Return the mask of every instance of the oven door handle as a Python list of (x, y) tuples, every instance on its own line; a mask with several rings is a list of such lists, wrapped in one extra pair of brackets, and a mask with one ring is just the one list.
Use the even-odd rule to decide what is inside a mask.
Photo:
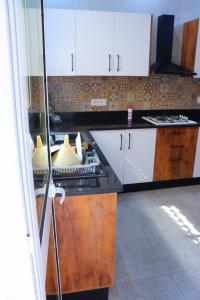
[(131, 147), (131, 135), (129, 131), (129, 141), (128, 148), (130, 151)]
[(121, 133), (120, 136), (120, 152), (122, 149), (123, 137)]

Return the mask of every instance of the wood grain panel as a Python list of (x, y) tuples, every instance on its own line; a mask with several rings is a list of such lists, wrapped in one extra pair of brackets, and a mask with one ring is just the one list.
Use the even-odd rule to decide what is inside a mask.
[(44, 198), (42, 197), (36, 197), (36, 208), (38, 223), (38, 227), (40, 228), (41, 221), (43, 208), (44, 202)]
[(115, 192), (110, 194), (89, 195), (79, 196), (74, 196), (66, 197), (62, 206), (58, 198), (55, 201), (55, 207), (57, 234), (61, 281), (61, 288), (63, 294), (71, 292), (88, 290), (112, 286), (114, 282), (115, 239), (116, 221), (116, 212), (117, 196)]
[(53, 229), (53, 225), (51, 222), (50, 235), (49, 241), (48, 258), (47, 263), (46, 282), (46, 294), (49, 295), (57, 295), (58, 293), (57, 271), (56, 262), (54, 242)]
[(181, 66), (192, 71), (194, 71), (195, 63), (196, 50), (197, 42), (198, 31), (199, 23), (199, 19), (196, 19), (185, 23), (184, 25), (183, 32), (182, 53), (181, 58)]
[(157, 129), (156, 146), (155, 158), (154, 169), (154, 181), (168, 180), (175, 179), (191, 178), (193, 175), (194, 164), (198, 131), (198, 127), (184, 127), (180, 128), (161, 128)]

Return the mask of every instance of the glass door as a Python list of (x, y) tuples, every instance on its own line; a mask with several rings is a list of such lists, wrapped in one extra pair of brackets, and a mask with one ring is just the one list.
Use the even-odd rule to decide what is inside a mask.
[(38, 226), (40, 233), (40, 239), (42, 240), (42, 218), (44, 211), (47, 195), (50, 177), (50, 163), (49, 151), (48, 130), (47, 101), (45, 83), (44, 65), (43, 58), (42, 20), (41, 17), (41, 5), (39, 0), (33, 0), (34, 8), (29, 7), (27, 1), (25, 0), (24, 1), (25, 36), (26, 48), (27, 75), (27, 105), (29, 117), (30, 141), (32, 149), (32, 161), (34, 185), (36, 193), (36, 205), (38, 222)]
[(56, 256), (57, 250), (57, 239), (55, 227), (54, 212), (54, 210), (52, 206), (52, 219), (50, 231), (49, 245), (48, 252), (48, 259), (47, 263), (46, 280), (45, 284), (46, 294), (47, 300), (59, 300), (61, 297), (60, 282), (59, 273), (56, 271), (59, 270), (59, 262), (57, 254)]
[[(44, 282), (47, 299), (60, 299), (59, 274), (56, 241), (56, 236), (53, 213), (54, 186), (51, 179), (51, 160), (49, 134), (48, 104), (46, 80), (44, 55), (45, 51), (44, 40), (43, 11), (43, 2), (40, 0), (27, 1), (29, 0), (22, 0), (23, 6), (24, 30), (24, 57), (26, 69), (26, 83), (27, 107), (29, 124), (30, 150), (32, 158), (32, 170), (35, 194), (35, 205), (41, 250), (42, 266), (44, 274)], [(52, 291), (51, 285), (53, 285), (54, 294)]]
[[(4, 1), (7, 28), (5, 31), (8, 36), (9, 52), (9, 69), (11, 74), (9, 78), (9, 87), (11, 86), (12, 101), (11, 116), (14, 120), (16, 125), (15, 132), (17, 142), (16, 153), (17, 153), (20, 183), (23, 188), (22, 195), (23, 193), (23, 238), (25, 239), (28, 262), (30, 272), (31, 292), (38, 294), (38, 299), (44, 300), (49, 296), (47, 288), (48, 286), (48, 276), (47, 272), (51, 272), (55, 278), (54, 283), (54, 295), (49, 295), (58, 300), (60, 296), (58, 262), (53, 212), (53, 199), (57, 190), (54, 185), (51, 178), (51, 164), (49, 134), (48, 105), (44, 55), (45, 57), (43, 14), (43, 3), (39, 0), (18, 0), (8, 1)], [(62, 199), (64, 198), (64, 194), (62, 190)]]

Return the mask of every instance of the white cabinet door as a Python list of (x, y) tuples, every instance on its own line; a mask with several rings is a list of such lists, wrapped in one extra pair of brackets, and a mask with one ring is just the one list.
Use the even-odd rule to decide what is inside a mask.
[(200, 177), (200, 129), (198, 132), (198, 136), (196, 149), (196, 153), (194, 166), (193, 177)]
[(128, 13), (115, 13), (115, 25), (114, 48), (114, 59), (115, 63), (114, 68), (114, 75), (137, 76), (148, 76), (149, 74), (150, 43), (151, 33), (151, 15)]
[(95, 131), (91, 132), (95, 140), (103, 153), (111, 166), (122, 184), (123, 184), (124, 161), (125, 139), (124, 130), (106, 130), (104, 131)]
[(58, 9), (45, 9), (45, 32), (46, 52), (47, 74), (49, 76), (70, 76), (75, 75), (75, 16), (75, 12), (70, 10)]
[(76, 75), (113, 75), (113, 46), (114, 24), (114, 14), (107, 12), (85, 11), (77, 11), (76, 16)]
[[(27, 53), (28, 73), (29, 76), (43, 76), (43, 66), (42, 45), (42, 30), (41, 17), (41, 13), (40, 9), (36, 9), (30, 8), (31, 9), (26, 9), (26, 13), (25, 18), (26, 25), (25, 29), (26, 33), (26, 45)], [(36, 52), (35, 48), (37, 44), (37, 50)], [(42, 55), (38, 55), (39, 52)]]
[(124, 170), (124, 184), (130, 184), (144, 182), (150, 182), (153, 180), (154, 160), (155, 155), (156, 135), (156, 129), (134, 129), (130, 130), (126, 130), (126, 145), (125, 149)]

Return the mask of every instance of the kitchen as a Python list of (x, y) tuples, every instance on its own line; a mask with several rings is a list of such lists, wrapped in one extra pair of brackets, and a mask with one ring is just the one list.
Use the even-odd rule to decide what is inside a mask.
[[(166, 1), (154, 3), (150, 1), (106, 1), (50, 1), (19, 1), (2, 6), (9, 24), (9, 39), (2, 41), (5, 46), (5, 56), (11, 52), (11, 59), (7, 57), (7, 69), (11, 68), (10, 80), (15, 97), (6, 92), (14, 108), (13, 118), (5, 104), (2, 127), (17, 129), (17, 133), (7, 142), (20, 152), (23, 169), (22, 176), (24, 199), (26, 242), (31, 245), (31, 268), (34, 278), (25, 277), (27, 282), (33, 282), (34, 288), (28, 285), (30, 294), (20, 293), (20, 299), (37, 299), (31, 291), (36, 290), (38, 299), (199, 299), (198, 279), (199, 275), (199, 195), (200, 161), (199, 113), (200, 81), (199, 49), (200, 45), (198, 12), (199, 4), (195, 0), (192, 7), (185, 1)], [(19, 267), (9, 270), (5, 264), (5, 274), (10, 278)], [(6, 120), (6, 107), (12, 119)], [(6, 203), (7, 210), (14, 203)], [(13, 223), (17, 216), (12, 214)], [(5, 296), (1, 299), (12, 299)]]

